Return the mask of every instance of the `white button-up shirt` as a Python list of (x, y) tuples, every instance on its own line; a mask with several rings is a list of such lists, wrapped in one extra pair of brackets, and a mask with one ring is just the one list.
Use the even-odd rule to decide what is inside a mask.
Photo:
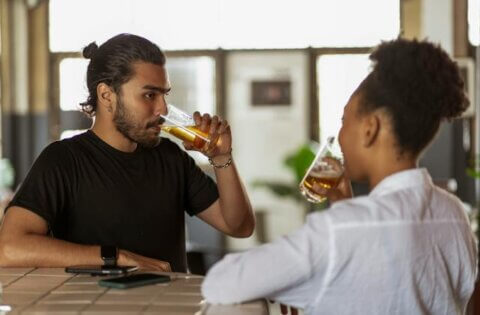
[(209, 271), (202, 286), (202, 292), (209, 303), (235, 303), (263, 297), (304, 309), (307, 314), (462, 314), (473, 291), (476, 274), (477, 251), (476, 243), (463, 207), (459, 199), (434, 185), (426, 169), (414, 169), (396, 173), (382, 180), (368, 195), (334, 203), (329, 210), (309, 215), (306, 224), (299, 230), (272, 243), (261, 246), (243, 253), (227, 255)]

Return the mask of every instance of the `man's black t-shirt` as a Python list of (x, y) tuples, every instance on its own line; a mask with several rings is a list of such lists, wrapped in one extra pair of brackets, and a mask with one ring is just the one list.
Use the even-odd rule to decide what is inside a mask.
[(219, 197), (215, 183), (197, 167), (193, 159), (175, 144), (167, 139), (162, 139), (159, 145), (152, 149), (143, 148), (139, 146), (135, 152), (127, 153), (115, 149), (104, 142), (91, 131), (85, 133), (65, 140), (52, 143), (41, 153), (9, 206), (18, 206), (31, 210), (46, 220), (54, 237), (75, 243), (102, 245), (112, 244), (135, 253), (169, 262), (174, 271), (186, 271), (184, 210), (190, 215), (194, 215), (208, 208)]

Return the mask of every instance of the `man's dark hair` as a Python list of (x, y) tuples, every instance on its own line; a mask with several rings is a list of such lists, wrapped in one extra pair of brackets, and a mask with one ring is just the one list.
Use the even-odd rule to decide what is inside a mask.
[(401, 153), (419, 154), (431, 141), (437, 132), (442, 121), (449, 120), (458, 116), (468, 107), (469, 102), (465, 94), (463, 80), (460, 75), (458, 67), (440, 47), (425, 41), (399, 39), (382, 43), (371, 53), (370, 58), (373, 62), (373, 70), (361, 84), (358, 91), (361, 97), (359, 113), (368, 113), (380, 108), (385, 109), (391, 119), (395, 136)]
[(97, 84), (104, 83), (110, 86), (118, 95), (122, 84), (126, 83), (133, 75), (133, 71), (132, 64), (136, 62), (145, 62), (163, 66), (166, 62), (165, 55), (158, 46), (146, 39), (136, 35), (128, 34), (120, 34), (105, 42), (99, 48), (95, 42), (91, 43), (83, 49), (83, 57), (90, 59), (87, 71), (87, 85), (89, 93), (88, 100), (80, 104), (83, 112), (90, 116), (94, 116), (97, 109)]

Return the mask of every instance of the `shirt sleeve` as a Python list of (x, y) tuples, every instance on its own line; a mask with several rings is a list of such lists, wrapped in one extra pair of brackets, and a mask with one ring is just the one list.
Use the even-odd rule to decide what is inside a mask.
[(315, 283), (319, 282), (325, 273), (328, 262), (329, 238), (328, 228), (324, 213), (316, 213), (309, 216), (305, 225), (300, 229), (276, 241), (242, 253), (228, 255), (209, 270), (202, 285), (202, 293), (208, 302), (218, 304), (225, 304), (238, 303), (260, 298), (269, 298), (292, 306), (304, 308), (317, 291), (311, 288), (312, 283), (311, 279), (315, 276)]
[(49, 145), (40, 155), (34, 163), (6, 210), (10, 207), (17, 206), (30, 210), (46, 220), (50, 228), (54, 226), (57, 216), (64, 208), (67, 200), (69, 185), (68, 175), (70, 170), (65, 168), (65, 164), (68, 159), (68, 149), (63, 146), (60, 142), (56, 142)]
[(195, 215), (206, 209), (216, 201), (219, 197), (217, 186), (215, 182), (196, 165), (195, 160), (186, 153), (187, 152), (181, 151), (184, 156), (184, 160), (186, 191), (186, 211), (191, 216)]

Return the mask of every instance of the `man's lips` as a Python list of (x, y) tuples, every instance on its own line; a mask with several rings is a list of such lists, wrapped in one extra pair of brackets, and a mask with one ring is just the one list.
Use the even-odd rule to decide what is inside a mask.
[(163, 118), (159, 118), (159, 119), (153, 122), (147, 124), (147, 128), (153, 128), (157, 129), (158, 128), (159, 130), (165, 121)]

